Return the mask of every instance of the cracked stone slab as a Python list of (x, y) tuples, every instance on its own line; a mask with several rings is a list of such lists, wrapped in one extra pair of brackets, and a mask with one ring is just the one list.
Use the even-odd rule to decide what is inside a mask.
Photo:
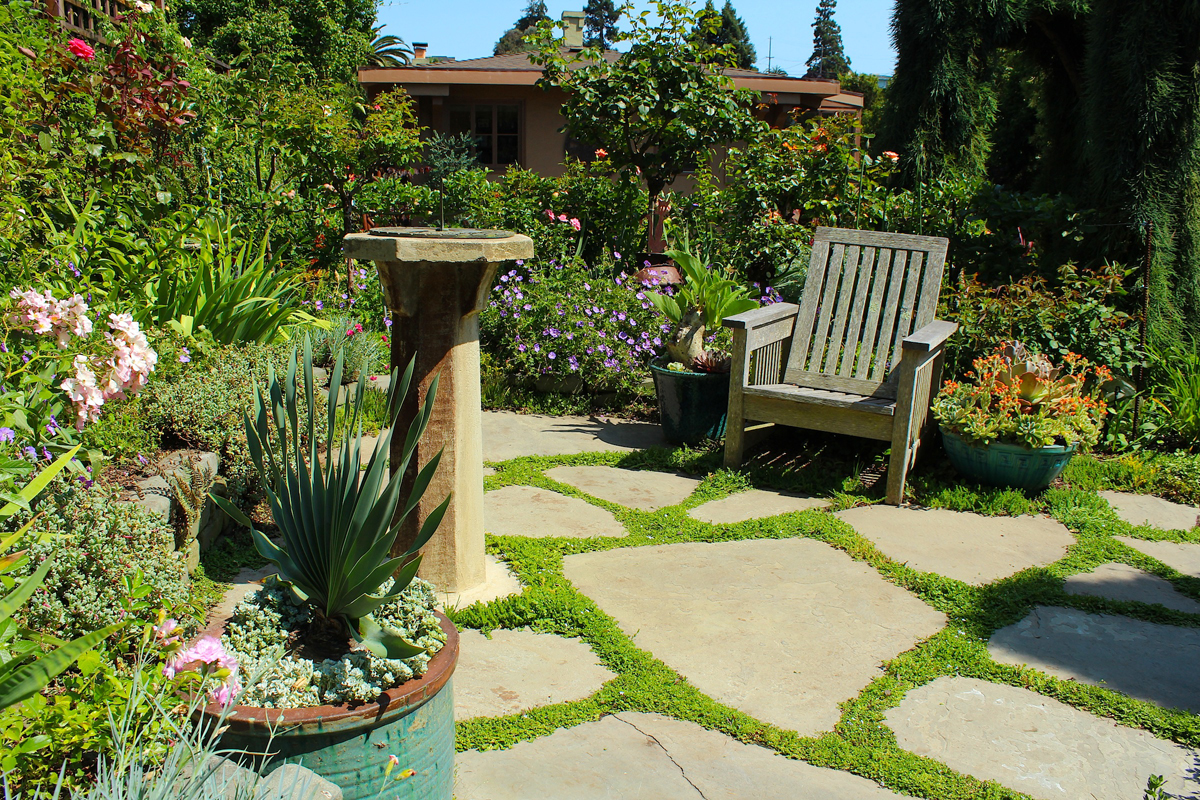
[(1151, 604), (1160, 604), (1167, 608), (1190, 613), (1200, 613), (1200, 603), (1178, 592), (1170, 582), (1152, 574), (1123, 563), (1107, 563), (1099, 565), (1094, 571), (1069, 576), (1065, 581), (1064, 589), (1068, 594), (1097, 596), (1122, 601), (1133, 601)]
[(485, 461), (498, 462), (522, 456), (540, 456), (563, 455), (593, 452), (629, 451), (668, 445), (659, 426), (655, 424), (599, 417), (525, 415), (504, 411), (482, 411), (483, 456)]
[(1146, 525), (1164, 530), (1178, 530), (1189, 531), (1197, 526), (1200, 509), (1195, 506), (1173, 502), (1153, 495), (1140, 494), (1112, 491), (1100, 491), (1098, 494), (1111, 505), (1121, 519), (1135, 526)]
[(601, 665), (588, 645), (579, 639), (521, 630), (496, 629), (489, 638), (476, 630), (460, 631), (460, 653), (454, 688), (455, 718), (461, 720), (484, 716), (489, 717), (510, 715), (536, 707), (586, 698), (617, 675)]
[(1128, 537), (1114, 537), (1119, 541), (1175, 569), (1185, 575), (1200, 578), (1200, 544), (1145, 540)]
[(690, 510), (688, 515), (695, 519), (712, 524), (730, 524), (816, 508), (823, 508), (829, 505), (829, 501), (809, 496), (753, 489), (724, 498), (706, 503)]
[(1162, 706), (1200, 712), (1200, 673), (1195, 669), (1200, 660), (1200, 629), (1159, 624), (1120, 616), (1092, 614), (1069, 608), (1038, 606), (1022, 621), (996, 631), (990, 639), (988, 649), (993, 658), (1003, 663), (1030, 666), (1053, 676), (1108, 688)]
[(755, 745), (749, 745), (691, 723), (655, 714), (624, 712), (518, 744), (509, 750), (471, 751), (457, 754), (455, 796), (461, 800), (524, 800), (539, 797), (569, 800), (744, 800), (751, 795), (757, 800), (891, 800), (902, 797), (864, 778), (849, 773), (814, 766)]
[(441, 599), (439, 607), (443, 609), (450, 608), (464, 608), (478, 602), (484, 603), (518, 594), (523, 590), (521, 582), (506, 564), (494, 555), (485, 554), (485, 579), (483, 583), (460, 592), (437, 592)]
[(613, 618), (635, 643), (679, 672), (704, 694), (762, 720), (808, 736), (831, 728), (840, 717), (837, 703), (854, 696), (879, 673), (880, 664), (943, 628), (947, 618), (901, 588), (886, 581), (870, 567), (827, 545), (808, 538), (646, 546), (572, 555), (565, 559), (565, 576)]
[(562, 466), (546, 470), (544, 474), (551, 479), (571, 485), (595, 497), (627, 507), (650, 511), (681, 503), (689, 497), (702, 482), (698, 479), (677, 474), (644, 470), (633, 470), (607, 466)]
[(888, 556), (917, 570), (934, 573), (975, 585), (983, 585), (1033, 566), (1050, 564), (1062, 558), (1075, 539), (1066, 527), (1048, 517), (1036, 516), (1005, 517), (980, 515), (941, 509), (921, 509), (876, 505), (849, 509), (836, 514)]
[(625, 529), (608, 510), (593, 505), (579, 498), (567, 496), (548, 490), (530, 486), (508, 486), (484, 494), (484, 527), (486, 532), (505, 536), (586, 538), (595, 537), (618, 537), (627, 535)]
[(1022, 688), (961, 677), (943, 677), (907, 693), (901, 704), (885, 713), (886, 723), (895, 733), (900, 747), (981, 779), (988, 779), (1043, 800), (1075, 800), (1080, 797), (1101, 800), (1130, 800), (1141, 796), (1150, 774), (1164, 775), (1170, 792), (1196, 792), (1200, 785), (1188, 777), (1200, 762), (1200, 753), (1152, 736), (1146, 731), (1125, 727)]

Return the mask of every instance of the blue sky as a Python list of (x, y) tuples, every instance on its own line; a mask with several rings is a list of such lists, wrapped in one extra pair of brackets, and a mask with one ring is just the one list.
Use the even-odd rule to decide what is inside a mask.
[[(497, 39), (520, 17), (527, 0), (383, 0), (377, 17), (388, 33), (399, 36), (408, 42), (425, 41), (430, 44), (430, 54), (452, 56), (460, 59), (489, 56)], [(797, 77), (805, 71), (804, 64), (812, 50), (812, 24), (817, 4), (816, 0), (798, 3), (775, 0), (734, 0), (734, 7), (745, 22), (757, 52), (759, 69), (766, 69), (769, 39), (774, 63)], [(887, 75), (892, 73), (895, 57), (888, 28), (894, 0), (839, 0), (835, 17), (842, 29), (844, 48), (855, 71)], [(566, 10), (582, 10), (587, 0), (547, 0), (549, 14), (556, 19)], [(721, 6), (724, 0), (716, 0), (715, 5)]]

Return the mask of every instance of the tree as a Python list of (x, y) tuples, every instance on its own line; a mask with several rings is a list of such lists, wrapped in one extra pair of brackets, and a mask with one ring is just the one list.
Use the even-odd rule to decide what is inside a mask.
[(814, 36), (813, 41), (813, 52), (806, 63), (808, 70), (806, 77), (815, 77), (832, 79), (850, 71), (850, 62), (844, 53), (840, 27), (834, 19), (836, 0), (820, 0), (813, 25)]
[(377, 26), (372, 29), (373, 38), (370, 47), (370, 51), (367, 55), (366, 65), (372, 67), (400, 67), (409, 64), (412, 58), (412, 50), (402, 39), (393, 35), (379, 35), (384, 26)]
[(687, 4), (673, 0), (655, 0), (657, 22), (652, 24), (648, 16), (634, 15), (630, 9), (623, 10), (631, 28), (617, 32), (614, 43), (629, 43), (628, 50), (607, 61), (599, 47), (589, 47), (578, 53), (563, 53), (552, 25), (542, 24), (535, 38), (539, 50), (530, 58), (544, 67), (539, 86), (563, 88), (566, 97), (562, 110), (571, 135), (606, 151), (612, 163), (626, 180), (638, 176), (647, 184), (651, 221), (658, 194), (684, 171), (709, 154), (714, 146), (749, 137), (761, 127), (749, 111), (755, 94), (734, 88), (732, 80), (711, 65), (731, 66), (731, 47), (712, 49), (692, 34), (698, 19)]
[(585, 34), (585, 45), (607, 49), (612, 43), (616, 34), (616, 25), (619, 15), (612, 0), (589, 0), (584, 8), (585, 20), (584, 24)]
[(550, 19), (547, 12), (547, 8), (544, 0), (530, 0), (522, 15), (516, 22), (512, 28), (505, 32), (494, 47), (494, 55), (501, 55), (511, 53), (527, 52), (535, 48), (524, 40), (525, 36), (540, 23)]
[(742, 69), (752, 69), (756, 58), (756, 51), (748, 36), (744, 23), (737, 15), (729, 0), (726, 0), (721, 12), (717, 12), (712, 0), (707, 0), (705, 8), (697, 15), (697, 23), (693, 29), (693, 36), (707, 48), (731, 48), (733, 65)]
[(218, 59), (229, 62), (243, 53), (272, 53), (309, 68), (316, 80), (355, 83), (359, 66), (367, 61), (376, 17), (375, 0), (285, 0), (269, 3), (264, 0), (180, 0), (178, 7), (178, 22), (181, 32), (197, 45), (208, 47)]

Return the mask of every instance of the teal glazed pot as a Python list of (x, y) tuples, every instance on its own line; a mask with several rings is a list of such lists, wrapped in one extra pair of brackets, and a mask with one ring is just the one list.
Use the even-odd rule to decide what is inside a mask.
[(954, 467), (966, 477), (981, 483), (1031, 490), (1043, 490), (1059, 476), (1076, 451), (1077, 445), (1055, 445), (1034, 449), (1012, 444), (992, 442), (985, 446), (968, 443), (955, 433), (941, 428), (945, 450)]
[(650, 367), (654, 378), (661, 423), (665, 438), (675, 444), (693, 444), (704, 439), (717, 439), (725, 435), (730, 373), (675, 372), (651, 363)]
[[(326, 706), (284, 710), (237, 706), (225, 718), (226, 731), (221, 738), (221, 747), (251, 753), (272, 753), (264, 767), (264, 775), (288, 762), (301, 765), (341, 788), (345, 800), (361, 800), (377, 797), (385, 780), (385, 769), (392, 754), (400, 760), (387, 780), (387, 800), (452, 800), (454, 769), (454, 712), (452, 678), (459, 652), (459, 635), (453, 624), (439, 612), (437, 618), (449, 637), (441, 650), (431, 659), (426, 675), (383, 693), (377, 702), (355, 706)], [(203, 717), (214, 722), (222, 709), (214, 704), (203, 709)], [(399, 772), (412, 769), (416, 774), (402, 780), (395, 780)]]

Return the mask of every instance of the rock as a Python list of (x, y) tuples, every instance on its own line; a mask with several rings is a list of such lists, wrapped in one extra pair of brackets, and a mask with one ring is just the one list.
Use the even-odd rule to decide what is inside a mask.
[[(213, 756), (199, 769), (199, 774), (205, 776), (198, 797), (213, 799), (220, 797), (226, 800), (238, 800), (249, 797), (259, 781), (258, 773), (242, 766), (227, 757)], [(192, 765), (188, 764), (180, 772), (181, 782), (189, 781), (194, 773)]]
[(938, 509), (933, 510), (876, 505), (849, 509), (836, 514), (888, 556), (917, 570), (934, 573), (976, 585), (983, 585), (1033, 566), (1050, 564), (1062, 558), (1075, 539), (1066, 527), (1048, 517), (1036, 516), (1007, 517), (982, 515)]
[(680, 544), (617, 549), (567, 556), (564, 575), (619, 623), (637, 646), (652, 653), (709, 696), (764, 721), (810, 736), (831, 728), (840, 717), (838, 703), (852, 697), (879, 674), (880, 664), (943, 628), (947, 618), (901, 588), (884, 580), (873, 568), (828, 545), (808, 538)]
[(668, 445), (658, 425), (601, 417), (556, 417), (537, 415), (525, 415), (503, 411), (484, 411), (482, 415), (483, 457), (485, 461), (498, 462), (522, 456), (566, 455), (587, 452), (628, 451)]
[(1100, 565), (1093, 571), (1070, 576), (1065, 580), (1064, 590), (1069, 594), (1105, 597), (1116, 600), (1158, 604), (1168, 608), (1189, 613), (1200, 613), (1200, 603), (1181, 594), (1169, 582), (1155, 575), (1125, 564), (1110, 563)]
[(475, 630), (461, 630), (460, 635), (460, 658), (455, 673), (454, 698), (456, 720), (462, 720), (480, 716), (494, 717), (515, 714), (530, 708), (586, 698), (616, 675), (601, 664), (588, 645), (579, 639), (521, 630), (496, 629), (489, 639)]
[(255, 800), (342, 800), (342, 789), (311, 771), (295, 764), (286, 764), (277, 768), (257, 784), (254, 796)]
[(1075, 800), (1080, 797), (1101, 800), (1133, 800), (1140, 797), (1151, 774), (1165, 775), (1169, 792), (1196, 791), (1200, 785), (1186, 777), (1193, 773), (1199, 753), (1154, 737), (1146, 731), (1125, 727), (1024, 689), (965, 677), (942, 677), (908, 692), (899, 706), (885, 712), (886, 724), (895, 732), (900, 748), (939, 761), (954, 769), (1045, 800)]
[(544, 474), (551, 479), (571, 485), (595, 497), (630, 508), (651, 511), (680, 503), (687, 499), (702, 482), (698, 479), (676, 474), (644, 470), (634, 470), (605, 466), (563, 466), (546, 470)]
[(509, 486), (484, 494), (484, 526), (487, 533), (507, 536), (584, 538), (626, 536), (626, 531), (609, 510), (592, 505), (581, 499), (530, 486)]
[(1200, 544), (1165, 541), (1153, 541), (1123, 537), (1114, 537), (1119, 541), (1171, 567), (1185, 575), (1200, 578)]
[(1195, 669), (1200, 657), (1200, 629), (1160, 624), (1111, 615), (1092, 614), (1069, 608), (1038, 606), (1020, 622), (995, 631), (987, 647), (993, 658), (1003, 663), (1030, 666), (1054, 676), (1100, 686), (1160, 705), (1200, 712), (1200, 673)]
[(864, 778), (845, 772), (817, 767), (758, 746), (745, 744), (695, 724), (652, 713), (623, 712), (516, 745), (508, 750), (458, 753), (455, 795), (458, 800), (528, 800), (535, 797), (550, 800), (617, 798), (624, 800), (835, 800), (891, 800), (902, 797)]
[(732, 524), (744, 521), (765, 518), (810, 509), (828, 507), (828, 501), (810, 496), (752, 489), (719, 500), (711, 501), (688, 511), (688, 515), (695, 519), (712, 524)]
[(1098, 494), (1113, 507), (1119, 517), (1132, 525), (1139, 526), (1146, 525), (1164, 530), (1178, 530), (1189, 531), (1197, 526), (1200, 509), (1194, 506), (1173, 502), (1151, 495), (1111, 491), (1102, 491)]

